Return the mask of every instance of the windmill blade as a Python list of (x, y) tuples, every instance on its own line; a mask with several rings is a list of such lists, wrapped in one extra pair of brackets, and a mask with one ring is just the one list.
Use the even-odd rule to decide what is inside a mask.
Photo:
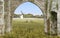
[(22, 11), (21, 10), (21, 14), (24, 15)]

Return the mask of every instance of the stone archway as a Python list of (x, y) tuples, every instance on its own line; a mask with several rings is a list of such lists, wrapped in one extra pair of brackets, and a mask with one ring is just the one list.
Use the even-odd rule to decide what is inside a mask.
[[(45, 4), (45, 0), (9, 0), (9, 1), (7, 0), (5, 1), (6, 3), (11, 2), (11, 3), (9, 3), (10, 5), (8, 6), (8, 4), (6, 5), (9, 8), (9, 10), (7, 8), (5, 8), (6, 12), (9, 12), (9, 13), (7, 13), (8, 14), (8, 17), (7, 18), (9, 18), (8, 21), (6, 20), (7, 21), (7, 25), (6, 26), (9, 26), (10, 24), (13, 24), (11, 22), (12, 21), (12, 17), (13, 17), (14, 11), (21, 4), (26, 2), (31, 2), (35, 4), (43, 11), (43, 14), (45, 14), (44, 11), (45, 8), (44, 8), (45, 5), (44, 4)], [(8, 2), (6, 2), (6, 1), (8, 1)], [(10, 29), (10, 26), (9, 29)], [(11, 20), (9, 21), (9, 20)], [(9, 24), (9, 25), (8, 24)], [(7, 30), (8, 30), (8, 29)]]
[[(4, 3), (3, 6), (4, 4), (4, 15), (2, 16), (6, 17), (4, 19), (5, 23), (4, 21), (5, 25), (5, 29), (3, 29), (7, 32), (10, 32), (12, 28), (11, 27), (12, 23), (11, 25), (12, 21), (12, 19), (14, 12), (14, 11), (17, 7), (19, 5), (25, 2), (31, 2), (35, 4), (39, 7), (40, 7), (42, 11), (43, 11), (45, 24), (44, 23), (45, 29), (45, 33), (49, 33), (51, 31), (50, 28), (51, 30), (50, 24), (51, 26), (50, 20), (51, 22), (50, 17), (50, 11), (53, 10), (59, 10), (57, 9), (58, 7), (59, 6), (56, 7), (57, 4), (58, 6), (57, 2), (56, 0), (4, 0), (5, 5)], [(47, 30), (47, 28), (49, 25), (49, 30)], [(53, 4), (54, 4), (54, 5), (53, 6)], [(48, 25), (48, 23), (49, 23), (49, 24)], [(55, 32), (55, 34), (56, 34), (56, 33)]]

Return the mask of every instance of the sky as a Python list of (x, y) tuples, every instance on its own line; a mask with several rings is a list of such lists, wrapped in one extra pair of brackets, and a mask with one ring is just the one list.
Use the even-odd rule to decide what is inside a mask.
[(41, 15), (42, 13), (41, 9), (37, 6), (34, 4), (30, 2), (25, 2), (27, 3), (24, 3), (18, 6), (14, 12), (16, 14), (21, 14), (21, 10), (23, 13), (24, 14), (30, 14), (37, 15)]

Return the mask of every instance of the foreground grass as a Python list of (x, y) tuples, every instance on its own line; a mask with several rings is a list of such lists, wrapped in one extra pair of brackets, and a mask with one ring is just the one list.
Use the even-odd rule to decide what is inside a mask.
[(42, 20), (38, 20), (28, 21), (24, 20), (26, 21), (20, 20), (13, 20), (12, 23), (12, 29), (11, 33), (6, 34), (5, 36), (1, 37), (0, 38), (60, 38), (56, 36), (49, 36), (44, 33), (44, 21)]

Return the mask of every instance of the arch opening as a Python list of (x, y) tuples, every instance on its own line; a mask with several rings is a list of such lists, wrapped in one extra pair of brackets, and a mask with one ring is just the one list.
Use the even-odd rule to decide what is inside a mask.
[[(43, 17), (44, 14), (43, 13), (41, 9), (42, 8), (40, 8), (35, 4), (31, 2), (26, 2), (21, 4), (15, 9), (14, 14), (24, 14), (22, 13), (27, 14), (32, 14), (33, 16), (38, 15)], [(26, 5), (27, 5), (27, 6), (26, 7)], [(28, 9), (28, 7), (29, 7), (29, 8)]]
[[(13, 28), (16, 29), (16, 27), (18, 27), (19, 26), (19, 28), (18, 29), (20, 29), (20, 31), (23, 29), (23, 32), (24, 30), (27, 30), (26, 35), (27, 33), (31, 33), (32, 32), (33, 33), (33, 32), (36, 32), (41, 30), (41, 33), (44, 30), (44, 17), (43, 17), (43, 13), (39, 7), (34, 4), (34, 3), (31, 3), (31, 2), (25, 2), (25, 3), (23, 3), (23, 4), (26, 4), (27, 3), (28, 5), (25, 6), (25, 5), (24, 5), (24, 7), (22, 6), (22, 8), (21, 7), (18, 7), (21, 6), (22, 4), (17, 7), (16, 10), (14, 11), (14, 17), (13, 17), (12, 27), (13, 25), (17, 25)], [(16, 12), (17, 9), (19, 10)], [(32, 6), (31, 4), (33, 4)], [(41, 27), (43, 28), (41, 29)], [(31, 8), (33, 8), (31, 9)], [(23, 28), (23, 27), (25, 27)], [(36, 31), (36, 30), (38, 30)], [(36, 35), (34, 34), (34, 35)], [(34, 7), (35, 6), (35, 7)], [(25, 8), (25, 9), (24, 9)], [(15, 23), (14, 22), (15, 22)], [(39, 34), (38, 35), (39, 35)]]

